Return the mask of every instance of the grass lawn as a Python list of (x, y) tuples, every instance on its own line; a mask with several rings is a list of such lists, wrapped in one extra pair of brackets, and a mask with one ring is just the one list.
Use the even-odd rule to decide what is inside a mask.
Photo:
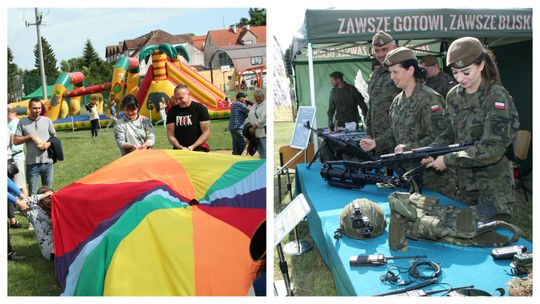
[[(114, 140), (113, 129), (106, 130), (102, 129), (97, 140), (92, 140), (90, 130), (83, 130), (74, 132), (68, 131), (58, 132), (58, 136), (62, 141), (65, 160), (54, 164), (54, 175), (53, 188), (58, 190), (78, 180), (120, 157), (120, 153)], [(42, 258), (36, 242), (34, 232), (26, 229), (28, 221), (24, 217), (17, 215), (19, 222), (23, 224), (24, 229), (10, 229), (11, 241), (15, 251), (27, 257), (23, 261), (8, 261), (8, 296), (50, 296), (59, 295), (60, 289), (54, 274), (54, 263)], [(212, 150), (231, 150), (231, 139), (230, 134), (226, 129), (228, 125), (228, 120), (212, 120), (212, 133), (209, 143)], [(166, 129), (162, 126), (155, 126), (156, 140), (155, 149), (171, 149), (166, 137)]]
[[(312, 250), (299, 256), (285, 255), (286, 260), (289, 267), (289, 276), (295, 288), (295, 295), (302, 296), (331, 296), (336, 295), (335, 285), (330, 271), (322, 259), (316, 247)], [(526, 200), (522, 189), (518, 188), (516, 193), (517, 195), (517, 201), (514, 205), (514, 216), (512, 222), (522, 228), (524, 233), (524, 238), (532, 242), (532, 193), (528, 191), (528, 201)], [(274, 147), (274, 159), (276, 166), (279, 164), (279, 156), (278, 151), (279, 147), (290, 143), (290, 138), (294, 126), (294, 122), (275, 122), (274, 127), (275, 140)], [(277, 188), (277, 177), (274, 180), (274, 209), (275, 215), (279, 214), (290, 200), (289, 196), (286, 192), (286, 178), (282, 178), (282, 195), (283, 203), (278, 201)], [(309, 234), (307, 222), (303, 221), (298, 226), (299, 239), (308, 240), (314, 245), (314, 243)], [(274, 248), (274, 266), (275, 280), (282, 280), (282, 275), (279, 268), (277, 251)], [(525, 184), (528, 189), (532, 189), (531, 173), (525, 179)], [(283, 245), (290, 241), (294, 240), (294, 236), (291, 232), (282, 242)]]

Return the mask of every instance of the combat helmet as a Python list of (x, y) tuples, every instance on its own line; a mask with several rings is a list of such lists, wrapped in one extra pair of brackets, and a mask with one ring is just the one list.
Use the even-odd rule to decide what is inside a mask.
[(384, 232), (386, 225), (386, 221), (384, 213), (380, 206), (373, 202), (367, 199), (355, 199), (343, 208), (340, 218), (340, 228), (336, 231), (336, 235), (338, 238), (343, 234), (355, 239), (367, 239), (376, 237)]

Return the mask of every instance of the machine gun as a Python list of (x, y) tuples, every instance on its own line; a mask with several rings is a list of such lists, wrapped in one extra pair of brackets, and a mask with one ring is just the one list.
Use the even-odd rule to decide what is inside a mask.
[[(310, 126), (309, 121), (307, 121), (304, 126), (314, 132), (317, 136), (321, 138), (326, 145), (335, 152), (340, 152), (351, 157), (355, 157), (360, 161), (375, 160), (375, 155), (371, 152), (367, 152), (363, 151), (359, 145), (360, 139), (364, 137), (366, 133), (365, 132), (349, 131), (340, 132), (336, 133), (329, 131), (315, 129)], [(322, 146), (317, 152), (317, 156), (321, 150)]]
[[(423, 167), (421, 166), (407, 172), (404, 166), (411, 163), (418, 162), (425, 158), (430, 157), (436, 158), (438, 156), (453, 152), (462, 151), (472, 146), (474, 144), (468, 143), (456, 144), (439, 147), (424, 147), (403, 152), (381, 155), (379, 159), (361, 162), (343, 161), (329, 161), (324, 164), (320, 172), (322, 177), (332, 186), (344, 188), (362, 188), (367, 184), (381, 184), (392, 187), (408, 187), (410, 192), (420, 192), (421, 176), (417, 171)], [(387, 176), (382, 173), (384, 168), (394, 169), (398, 176)]]

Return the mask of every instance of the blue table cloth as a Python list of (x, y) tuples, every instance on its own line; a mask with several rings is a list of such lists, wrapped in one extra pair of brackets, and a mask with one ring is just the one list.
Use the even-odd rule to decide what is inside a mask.
[[(396, 260), (389, 260), (387, 265), (353, 267), (349, 266), (349, 257), (355, 255), (383, 254), (387, 256), (412, 255), (427, 255), (427, 260), (439, 263), (442, 269), (442, 274), (438, 282), (447, 283), (454, 287), (472, 285), (478, 288), (491, 293), (498, 288), (506, 288), (507, 281), (511, 279), (509, 261), (495, 261), (490, 255), (492, 248), (464, 247), (443, 243), (423, 241), (408, 240), (408, 252), (399, 252), (390, 250), (388, 242), (388, 226), (383, 234), (368, 240), (357, 240), (344, 236), (339, 240), (334, 239), (334, 232), (339, 226), (339, 219), (342, 209), (351, 201), (358, 198), (367, 198), (379, 204), (385, 212), (387, 223), (389, 223), (390, 210), (387, 198), (396, 189), (380, 189), (373, 185), (366, 186), (362, 189), (345, 189), (330, 187), (320, 175), (321, 163), (314, 163), (309, 170), (306, 164), (297, 165), (296, 179), (297, 191), (304, 194), (311, 208), (311, 213), (307, 216), (310, 233), (324, 261), (332, 272), (338, 295), (350, 296), (354, 295), (365, 296), (378, 294), (402, 288), (381, 282), (380, 277), (386, 273), (387, 266), (394, 265), (408, 268), (410, 259)], [(433, 192), (425, 191), (424, 194), (439, 197), (442, 205), (450, 203), (458, 205), (464, 205)], [(516, 244), (526, 246), (532, 253), (532, 244), (521, 238)], [(447, 288), (443, 286), (432, 285), (423, 290), (435, 290)], [(405, 274), (401, 279), (407, 279)], [(423, 282), (419, 280), (412, 284)]]

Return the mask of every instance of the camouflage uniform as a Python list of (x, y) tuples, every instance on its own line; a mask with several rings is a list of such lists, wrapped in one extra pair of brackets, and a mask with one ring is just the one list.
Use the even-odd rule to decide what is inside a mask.
[(367, 106), (361, 93), (353, 86), (345, 82), (343, 88), (332, 88), (330, 95), (328, 112), (327, 113), (329, 122), (333, 121), (334, 113), (337, 127), (344, 127), (346, 122), (358, 122), (360, 117), (358, 111), (358, 106), (359, 106), (364, 116), (367, 114)]
[(511, 96), (503, 86), (495, 84), (489, 86), (483, 81), (475, 94), (467, 94), (464, 89), (459, 86), (454, 87), (447, 95), (447, 107), (444, 114), (451, 124), (438, 140), (448, 144), (474, 141), (474, 146), (464, 151), (451, 153), (444, 156), (444, 162), (448, 168), (455, 168), (457, 177), (459, 200), (468, 204), (477, 206), (478, 214), (485, 219), (489, 219), (497, 215), (512, 215), (512, 205), (515, 200), (514, 185), (511, 162), (505, 156), (506, 149), (513, 141), (515, 133), (519, 126), (519, 118)]
[(369, 82), (368, 91), (370, 98), (370, 105), (366, 120), (367, 134), (373, 138), (380, 136), (386, 133), (390, 126), (390, 122), (388, 112), (391, 104), (394, 98), (401, 90), (395, 86), (394, 82), (390, 79), (390, 73), (387, 67), (382, 66), (374, 71)]
[[(442, 96), (430, 88), (418, 82), (409, 98), (403, 92), (396, 96), (390, 107), (389, 114), (389, 130), (382, 136), (375, 139), (378, 151), (382, 149), (384, 151), (393, 151), (394, 147), (399, 144), (406, 144), (405, 150), (410, 150), (416, 148), (427, 146), (435, 141), (438, 136), (445, 129), (447, 124), (443, 118)], [(438, 172), (433, 169), (427, 169), (423, 171), (422, 182), (423, 187), (437, 192), (451, 198), (455, 198), (455, 177), (451, 170), (442, 172)], [(409, 170), (420, 164), (412, 164), (404, 169)]]
[[(434, 77), (428, 78), (427, 79), (425, 83), (426, 86), (428, 86), (440, 94), (445, 98), (450, 89), (454, 87), (457, 83), (452, 76), (442, 71), (440, 71), (438, 75)], [(443, 102), (443, 106), (446, 107), (446, 105), (444, 101)]]

